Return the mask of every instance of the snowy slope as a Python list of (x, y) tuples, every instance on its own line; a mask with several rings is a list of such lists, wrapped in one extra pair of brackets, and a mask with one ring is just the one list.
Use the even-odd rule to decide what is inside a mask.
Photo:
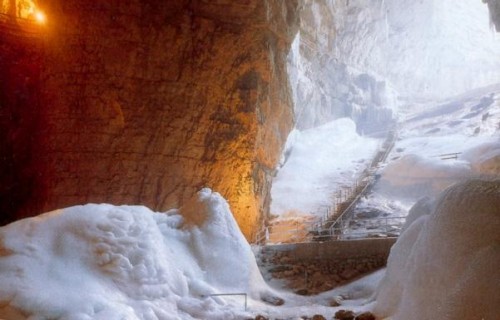
[[(377, 172), (380, 176), (372, 192), (361, 200), (356, 207), (354, 216), (355, 220), (351, 225), (351, 232), (366, 232), (373, 233), (385, 229), (384, 225), (375, 226), (386, 220), (362, 221), (367, 218), (404, 217), (420, 197), (436, 197), (441, 191), (455, 183), (475, 177), (500, 177), (500, 87), (497, 85), (470, 92), (451, 99), (419, 105), (407, 109), (399, 126), (399, 138), (388, 158), (388, 163)], [(391, 218), (388, 222), (397, 224), (400, 219)]]
[[(290, 157), (273, 182), (271, 214), (315, 214), (320, 206), (332, 204), (331, 195), (344, 185), (350, 185), (357, 173), (370, 158), (375, 150), (369, 141), (364, 142), (345, 130), (333, 131), (320, 142), (320, 130), (314, 128), (344, 116), (351, 118), (356, 124), (358, 133), (380, 130), (382, 136), (394, 117), (401, 121), (400, 140), (388, 161), (392, 162), (382, 174), (382, 182), (378, 187), (377, 194), (362, 200), (360, 212), (374, 210), (397, 216), (405, 215), (414, 202), (421, 196), (436, 194), (451, 184), (484, 171), (487, 166), (495, 175), (495, 154), (478, 161), (496, 150), (500, 106), (498, 85), (500, 77), (500, 37), (490, 28), (488, 7), (479, 0), (454, 1), (450, 0), (350, 0), (344, 1), (306, 2), (308, 13), (301, 21), (301, 30), (292, 45), (288, 58), (288, 68), (295, 106), (298, 133), (309, 132), (303, 136), (295, 134), (293, 138), (305, 147), (297, 147)], [(441, 160), (439, 156), (448, 153), (461, 153), (458, 159)], [(491, 146), (480, 155), (474, 153), (483, 144)], [(325, 29), (325, 22), (333, 23), (334, 33)], [(318, 132), (317, 138), (311, 138), (311, 143), (305, 142), (306, 136), (312, 137), (313, 132)], [(341, 145), (333, 145), (330, 141), (349, 141)], [(492, 85), (490, 89), (482, 91), (486, 85)]]
[(479, 175), (500, 175), (500, 171), (494, 169), (494, 161), (500, 154), (500, 87), (491, 87), (449, 100), (432, 104), (423, 108), (414, 108), (422, 111), (406, 115), (407, 120), (401, 123), (400, 138), (390, 156), (390, 162), (382, 172), (382, 178), (376, 190), (382, 193), (414, 201), (422, 196), (435, 195), (448, 186), (455, 182)]
[(355, 125), (352, 120), (345, 118), (331, 122), (319, 127), (302, 131), (295, 131), (288, 144), (288, 159), (280, 169), (273, 182), (271, 193), (272, 198), (271, 213), (280, 216), (286, 216), (321, 215), (321, 206), (330, 206), (333, 194), (344, 186), (350, 186), (362, 170), (368, 166), (381, 140), (357, 135)]
[[(467, 93), (454, 98), (423, 104), (416, 104), (402, 113), (399, 128), (399, 138), (388, 158), (387, 164), (378, 171), (380, 177), (371, 194), (361, 199), (356, 208), (355, 219), (394, 217), (386, 222), (396, 225), (400, 222), (396, 217), (405, 217), (413, 204), (420, 198), (426, 196), (433, 197), (452, 184), (477, 176), (500, 176), (500, 87), (496, 85)], [(324, 206), (333, 205), (333, 195), (344, 187), (352, 185), (354, 180), (369, 163), (380, 144), (380, 140), (360, 136), (355, 132), (354, 125), (349, 119), (341, 119), (319, 127), (292, 133), (288, 148), (288, 159), (273, 180), (271, 213), (281, 218), (302, 217), (322, 217)], [(351, 226), (352, 232), (376, 234), (379, 229), (376, 225), (387, 220), (373, 221), (358, 221)]]

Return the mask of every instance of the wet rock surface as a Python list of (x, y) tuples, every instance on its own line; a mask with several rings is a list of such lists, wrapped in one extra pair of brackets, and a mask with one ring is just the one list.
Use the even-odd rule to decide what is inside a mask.
[(335, 313), (335, 319), (342, 320), (354, 320), (355, 318), (355, 313), (349, 310), (340, 310)]
[(375, 314), (374, 316), (371, 312), (364, 312), (356, 316), (355, 320), (376, 320)]
[[(9, 208), (11, 220), (62, 207), (89, 202), (121, 204), (144, 204), (157, 211), (177, 207), (203, 187), (209, 187), (226, 197), (243, 232), (249, 239), (258, 222), (268, 212), (270, 180), (285, 140), (293, 124), (293, 111), (286, 71), (286, 56), (298, 26), (298, 1), (265, 1), (255, 0), (240, 2), (216, 1), (149, 1), (103, 2), (76, 0), (49, 0), (42, 3), (48, 19), (40, 37), (41, 45), (33, 46), (36, 51), (36, 70), (27, 81), (14, 82), (5, 74), (6, 80), (15, 87), (0, 86), (0, 123), (7, 125), (0, 133), (8, 151), (29, 140), (31, 158), (24, 160), (22, 168), (13, 165), (12, 175), (0, 176), (6, 192), (3, 202), (17, 195), (16, 184), (27, 186), (26, 195)], [(15, 122), (10, 118), (16, 108), (34, 111), (36, 121)], [(2, 69), (14, 75), (21, 67), (19, 60), (2, 60)], [(8, 95), (8, 91), (24, 93), (29, 99), (13, 101)], [(17, 176), (22, 181), (12, 181), (12, 176)]]

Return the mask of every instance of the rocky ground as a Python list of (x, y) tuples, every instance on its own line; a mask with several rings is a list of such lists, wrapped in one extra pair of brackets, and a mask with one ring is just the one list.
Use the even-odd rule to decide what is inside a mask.
[[(368, 312), (364, 312), (356, 315), (353, 311), (347, 310), (339, 310), (332, 319), (341, 320), (376, 320), (376, 317), (372, 313)], [(301, 316), (300, 319), (305, 320), (327, 320), (327, 318), (320, 314), (316, 314), (311, 317), (307, 316)], [(270, 320), (263, 316), (259, 315), (255, 317), (255, 320)], [(278, 320), (280, 319), (275, 319)]]
[[(298, 294), (305, 295), (312, 295), (331, 290), (336, 287), (351, 281), (361, 276), (374, 271), (385, 266), (386, 260), (380, 256), (373, 256), (360, 259), (346, 259), (340, 260), (326, 259), (307, 261), (294, 261), (287, 253), (277, 253), (270, 257), (262, 257), (259, 263), (261, 268), (264, 272), (267, 281), (277, 280), (281, 280), (284, 286), (289, 288)], [(336, 300), (331, 303), (334, 306), (338, 306), (340, 302)]]

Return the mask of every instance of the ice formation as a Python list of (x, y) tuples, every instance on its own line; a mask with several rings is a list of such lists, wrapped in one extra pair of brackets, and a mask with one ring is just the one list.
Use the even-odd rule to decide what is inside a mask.
[(500, 75), (500, 60), (496, 58), (500, 51), (500, 43), (489, 26), (489, 15), (487, 6), (480, 1), (472, 0), (455, 1), (451, 0), (426, 0), (420, 1), (402, 0), (369, 1), (363, 0), (350, 0), (344, 6), (336, 1), (336, 28), (339, 32), (335, 47), (338, 58), (354, 68), (386, 77), (401, 95), (420, 99), (425, 98), (442, 98), (465, 92), (471, 89), (497, 83)]
[(471, 180), (451, 186), (441, 194), (432, 206), (426, 201), (420, 203), (413, 214), (420, 217), (413, 221), (402, 234), (392, 249), (389, 259), (386, 274), (378, 289), (375, 310), (378, 316), (385, 317), (391, 316), (395, 320), (403, 319), (408, 320), (432, 319), (437, 317), (444, 320), (459, 319), (497, 319), (499, 310), (500, 297), (497, 293), (500, 276), (500, 235), (497, 231), (500, 227), (500, 180)]
[(489, 14), (487, 6), (480, 1), (474, 0), (455, 1), (451, 0), (351, 0), (347, 1), (306, 1), (310, 13), (301, 18), (301, 28), (292, 45), (289, 55), (288, 68), (295, 106), (298, 129), (310, 128), (341, 117), (351, 117), (357, 122), (358, 128), (387, 125), (393, 111), (406, 108), (419, 101), (438, 100), (461, 94), (470, 90), (498, 83), (500, 76), (500, 38), (489, 26)]
[(423, 196), (432, 196), (454, 183), (469, 178), (471, 174), (469, 166), (466, 162), (455, 163), (445, 162), (440, 159), (435, 159), (425, 158), (415, 154), (406, 155), (388, 165), (383, 172), (378, 189), (395, 197), (402, 199), (409, 198), (415, 200)]
[(268, 289), (261, 276), (250, 247), (239, 230), (224, 199), (208, 189), (204, 189), (185, 206), (179, 210), (173, 210), (166, 213), (155, 213), (142, 206), (119, 206), (90, 204), (63, 209), (13, 223), (0, 229), (0, 319), (158, 319), (235, 319), (245, 316), (243, 300), (229, 297), (223, 300), (207, 296), (214, 293), (246, 293), (256, 299)]
[[(351, 299), (343, 301), (354, 310), (367, 310), (361, 303), (373, 294), (384, 272), (379, 272), (366, 278), (315, 297), (304, 297), (274, 289), (265, 283), (257, 266), (252, 250), (239, 230), (225, 200), (218, 194), (204, 188), (181, 208), (162, 213), (156, 213), (142, 206), (115, 206), (107, 204), (90, 204), (63, 209), (22, 220), (0, 228), (0, 319), (10, 320), (43, 319), (77, 320), (92, 319), (102, 320), (125, 319), (135, 320), (248, 319), (260, 313), (271, 319), (282, 318), (294, 319), (298, 315), (312, 315), (318, 313), (331, 317), (338, 309), (329, 305), (333, 296), (343, 295)], [(249, 310), (245, 311), (244, 296), (208, 296), (221, 293), (247, 293)], [(262, 300), (271, 301), (277, 297), (285, 298), (285, 306), (274, 306)]]

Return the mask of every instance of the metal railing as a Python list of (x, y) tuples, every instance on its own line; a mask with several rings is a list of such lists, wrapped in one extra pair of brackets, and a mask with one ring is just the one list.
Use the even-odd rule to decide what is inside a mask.
[(213, 297), (230, 296), (244, 296), (244, 310), (247, 311), (248, 302), (247, 293), (219, 293), (215, 294), (208, 294), (200, 296), (203, 298), (208, 297)]
[(272, 243), (272, 239), (280, 239), (289, 237), (289, 239), (281, 242), (294, 243), (310, 241), (309, 237), (304, 235), (304, 229), (308, 230), (307, 234), (317, 232), (317, 230), (328, 230), (327, 233), (333, 236), (334, 231), (339, 228), (339, 223), (353, 213), (355, 207), (360, 198), (369, 191), (376, 181), (376, 177), (374, 173), (380, 163), (385, 162), (389, 154), (394, 146), (398, 136), (396, 127), (388, 132), (387, 137), (369, 165), (360, 175), (355, 181), (353, 185), (345, 187), (335, 193), (335, 197), (331, 206), (322, 207), (327, 212), (314, 222), (302, 222), (300, 227), (290, 228), (284, 231), (279, 231), (273, 230), (273, 225), (264, 226), (257, 232), (253, 238), (255, 244), (261, 244)]
[[(304, 223), (301, 228), (289, 229), (282, 231), (269, 232), (269, 236), (261, 240), (260, 244), (306, 243), (322, 241), (331, 241), (355, 239), (384, 238), (397, 237), (406, 220), (406, 216), (397, 216), (395, 217), (367, 218), (363, 219), (352, 218), (345, 220), (332, 220), (332, 226), (327, 228), (322, 228), (316, 223)], [(274, 239), (287, 239), (284, 241), (277, 241)]]
[(462, 153), (460, 152), (457, 152), (453, 153), (444, 154), (438, 155), (433, 157), (438, 157), (442, 160), (458, 159), (458, 156)]
[(385, 162), (389, 154), (394, 146), (398, 136), (395, 128), (389, 132), (388, 135), (381, 148), (374, 158), (369, 167), (364, 170), (359, 178), (355, 182), (354, 187), (347, 190), (350, 192), (349, 197), (339, 206), (336, 202), (335, 207), (334, 214), (328, 217), (328, 220), (334, 220), (331, 222), (322, 222), (323, 228), (335, 228), (338, 222), (345, 218), (348, 215), (352, 213), (355, 206), (361, 197), (369, 191), (376, 181), (374, 174), (375, 169), (379, 166), (380, 163)]
[(346, 220), (339, 219), (333, 226), (327, 229), (321, 229), (314, 232), (313, 240), (318, 241), (339, 240), (375, 238), (396, 237), (398, 236), (406, 220), (406, 216), (398, 216), (394, 217), (369, 218), (361, 219), (353, 218)]

